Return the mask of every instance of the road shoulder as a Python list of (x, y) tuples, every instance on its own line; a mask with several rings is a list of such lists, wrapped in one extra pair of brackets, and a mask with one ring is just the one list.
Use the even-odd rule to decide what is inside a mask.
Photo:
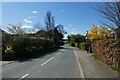
[(0, 66), (2, 66), (13, 63), (15, 61), (0, 61)]
[(72, 48), (75, 52), (77, 56), (81, 66), (82, 70), (84, 74), (85, 78), (118, 78), (118, 76), (117, 72), (114, 71), (109, 68), (109, 67), (97, 60), (96, 60), (93, 58), (91, 53), (87, 53), (86, 51), (82, 51), (77, 48)]

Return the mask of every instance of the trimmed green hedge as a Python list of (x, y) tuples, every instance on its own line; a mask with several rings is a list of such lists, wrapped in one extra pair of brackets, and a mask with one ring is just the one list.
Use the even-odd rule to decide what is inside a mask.
[(41, 55), (46, 54), (43, 52), (51, 51), (53, 49), (58, 48), (58, 46), (54, 45), (54, 42), (49, 40), (34, 39), (30, 38), (10, 38), (12, 39), (8, 40), (8, 42), (4, 43), (4, 45), (2, 47), (2, 58), (3, 60), (8, 59), (10, 58), (8, 57), (13, 58), (27, 57), (38, 54)]
[(85, 43), (80, 43), (80, 49), (82, 50), (86, 50), (86, 48)]
[(80, 43), (79, 46), (80, 49), (83, 50), (89, 51), (89, 46), (90, 48), (89, 44), (85, 43)]
[(79, 47), (79, 43), (76, 42), (75, 45), (75, 47)]

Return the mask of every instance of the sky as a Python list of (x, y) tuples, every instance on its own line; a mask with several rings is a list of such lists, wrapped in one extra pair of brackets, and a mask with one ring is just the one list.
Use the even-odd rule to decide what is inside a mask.
[[(27, 28), (25, 29), (32, 32), (36, 31), (44, 26), (45, 19), (46, 13), (47, 11), (51, 11), (53, 16), (55, 17), (55, 24), (61, 24), (64, 26), (65, 32), (66, 30), (68, 34), (64, 36), (66, 37), (69, 34), (80, 34), (85, 35), (88, 29), (89, 30), (92, 26), (93, 24), (97, 25), (101, 25), (100, 21), (98, 20), (102, 20), (102, 19), (99, 13), (92, 8), (98, 8), (96, 7), (101, 6), (105, 3), (103, 2), (3, 2), (2, 5), (2, 26), (0, 28), (6, 31), (7, 31), (7, 26), (8, 28), (9, 24), (17, 24), (22, 23), (24, 28)], [(41, 27), (35, 27), (36, 24), (40, 24)]]

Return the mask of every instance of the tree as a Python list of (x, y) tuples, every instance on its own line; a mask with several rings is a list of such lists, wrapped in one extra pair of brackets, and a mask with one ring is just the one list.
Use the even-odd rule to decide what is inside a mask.
[(54, 39), (53, 39), (56, 45), (63, 45), (64, 43), (63, 44), (63, 39), (64, 35), (60, 32), (59, 31), (56, 26), (54, 29)]
[(9, 24), (9, 27), (7, 27), (8, 31), (15, 37), (13, 38), (23, 38), (28, 37), (28, 36), (25, 31), (25, 29), (21, 23), (15, 25), (13, 24)]
[(50, 11), (49, 11), (46, 13), (45, 24), (48, 31), (53, 30), (55, 26), (54, 23), (55, 25), (54, 17)]
[(54, 39), (53, 37), (54, 43), (57, 47), (58, 46), (60, 45), (59, 34), (58, 30), (56, 29), (58, 28), (54, 28)]
[(68, 35), (68, 40), (71, 44), (72, 43), (73, 46), (75, 43), (79, 43), (77, 44), (84, 42), (85, 42), (85, 37), (83, 35), (79, 34), (75, 35)]
[(84, 42), (85, 41), (85, 37), (83, 35), (79, 34), (78, 33), (75, 37), (75, 42), (80, 43)]
[(87, 33), (87, 37), (92, 41), (94, 40), (107, 39), (111, 38), (111, 30), (107, 29), (109, 28), (104, 27), (100, 27), (93, 25), (92, 29)]
[(97, 30), (98, 32), (98, 27), (94, 25), (93, 25), (92, 29), (90, 31), (87, 35), (87, 36), (91, 41), (94, 40), (98, 39), (98, 36), (97, 32), (98, 34)]
[(59, 24), (55, 27), (58, 29), (59, 33), (66, 34), (68, 33), (64, 30), (64, 26), (60, 24)]
[(22, 24), (21, 23), (16, 25), (12, 24), (9, 24), (9, 28), (8, 26), (7, 28), (10, 33), (17, 35), (15, 34), (24, 34), (25, 33), (25, 29), (23, 27), (22, 29)]
[(70, 42), (70, 40), (71, 36), (69, 35), (66, 37), (68, 38), (68, 42)]
[(99, 8), (94, 10), (96, 10), (103, 15), (101, 16), (107, 20), (107, 21), (102, 22), (104, 21), (100, 21), (104, 24), (103, 25), (107, 26), (113, 30), (115, 34), (115, 39), (120, 38), (120, 2), (107, 2), (103, 5), (105, 6), (99, 7), (97, 7)]
[(48, 34), (48, 37), (51, 39), (53, 36), (53, 31), (55, 27), (55, 22), (54, 17), (50, 11), (49, 10), (46, 14), (45, 22), (45, 26), (47, 30)]

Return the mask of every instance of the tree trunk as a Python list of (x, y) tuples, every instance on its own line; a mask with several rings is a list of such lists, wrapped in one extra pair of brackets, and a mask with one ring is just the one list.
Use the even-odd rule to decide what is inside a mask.
[(120, 38), (120, 28), (116, 28), (118, 29), (115, 29), (115, 40), (116, 40)]

